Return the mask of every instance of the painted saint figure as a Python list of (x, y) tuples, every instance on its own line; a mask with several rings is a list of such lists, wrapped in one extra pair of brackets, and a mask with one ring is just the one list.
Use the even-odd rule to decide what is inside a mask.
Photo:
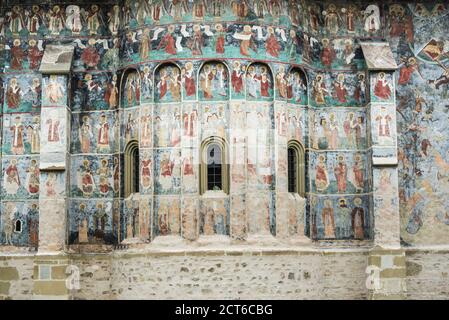
[(88, 115), (82, 117), (82, 124), (79, 129), (79, 138), (81, 150), (82, 153), (89, 153), (91, 150), (91, 142), (93, 138), (92, 129), (91, 130), (90, 119)]
[(21, 185), (19, 174), (17, 166), (17, 161), (16, 159), (12, 159), (9, 165), (5, 169), (4, 182), (3, 186), (6, 191), (7, 195), (16, 195)]
[(28, 56), (29, 68), (33, 70), (38, 69), (40, 64), (41, 59), (43, 55), (43, 52), (38, 49), (36, 40), (32, 39), (29, 42), (28, 52)]
[(244, 72), (245, 71), (241, 70), (241, 65), (239, 61), (235, 61), (233, 67), (234, 67), (231, 78), (231, 83), (235, 94), (240, 94), (243, 90), (243, 80)]
[(329, 186), (329, 181), (328, 174), (325, 161), (325, 157), (322, 155), (320, 155), (318, 164), (316, 165), (315, 180), (316, 190), (319, 192), (324, 192)]
[(60, 122), (59, 120), (49, 119), (46, 122), (46, 123), (48, 127), (48, 142), (58, 142), (60, 141), (60, 137), (59, 130)]
[(25, 57), (26, 56), (24, 51), (21, 46), (21, 42), (18, 38), (13, 41), (13, 46), (10, 51), (11, 54), (10, 69), (15, 70), (20, 70), (24, 69), (22, 64)]
[(340, 74), (337, 76), (337, 80), (334, 83), (334, 89), (335, 95), (339, 103), (346, 103), (347, 101), (347, 95), (348, 91), (346, 86), (345, 83), (345, 79), (344, 74)]
[(84, 160), (83, 163), (83, 167), (81, 171), (79, 173), (78, 187), (82, 192), (84, 197), (89, 197), (93, 194), (95, 187), (94, 179), (92, 173), (91, 174), (90, 164), (89, 160)]
[(9, 83), (6, 94), (7, 104), (9, 109), (17, 109), (20, 105), (22, 96), (22, 92), (20, 86), (19, 86), (17, 78), (11, 78), (9, 82)]
[(57, 76), (55, 75), (51, 75), (49, 79), (49, 83), (47, 85), (45, 89), (45, 93), (48, 100), (51, 104), (59, 104), (63, 102), (60, 100), (64, 98), (64, 89)]
[(173, 25), (169, 25), (166, 33), (162, 39), (161, 39), (157, 48), (157, 50), (163, 49), (166, 53), (171, 55), (175, 55), (178, 53), (177, 52), (175, 44), (175, 40), (173, 36), (174, 30), (175, 32), (175, 28)]
[(374, 91), (374, 95), (378, 98), (382, 100), (389, 100), (391, 96), (392, 92), (392, 90), (390, 82), (386, 79), (386, 75), (384, 72), (380, 72), (378, 76), (376, 83), (375, 81)]
[(334, 210), (332, 205), (332, 201), (328, 199), (324, 201), (324, 207), (322, 210), (322, 222), (324, 226), (324, 238), (327, 239), (331, 239), (335, 238), (335, 229)]
[(334, 173), (336, 178), (337, 183), (337, 187), (338, 193), (342, 193), (346, 192), (347, 184), (347, 175), (348, 171), (347, 170), (347, 166), (345, 162), (345, 159), (343, 155), (339, 155), (341, 156), (338, 156), (338, 163), (334, 169)]
[(103, 112), (100, 117), (100, 122), (97, 128), (98, 129), (97, 142), (97, 148), (98, 152), (107, 152), (110, 150), (109, 139), (109, 131), (110, 127), (105, 114)]
[(363, 192), (364, 188), (364, 182), (365, 184), (364, 177), (364, 171), (363, 164), (361, 156), (357, 154), (354, 159), (353, 170), (354, 179), (354, 183), (356, 190), (356, 192)]
[(322, 75), (317, 75), (312, 85), (314, 99), (316, 103), (316, 104), (321, 105), (326, 103), (325, 98), (325, 96), (329, 93), (325, 85), (324, 80)]
[(196, 95), (196, 86), (195, 79), (194, 70), (192, 62), (187, 62), (185, 66), (185, 69), (183, 69), (182, 74), (183, 84), (185, 92), (185, 96), (188, 97), (195, 97)]
[(21, 117), (16, 115), (14, 124), (10, 127), (11, 135), (12, 136), (11, 143), (11, 150), (13, 154), (20, 155), (24, 153), (24, 127), (21, 121)]
[(354, 201), (355, 208), (352, 211), (352, 217), (351, 222), (355, 239), (362, 240), (364, 239), (364, 210), (361, 206), (363, 201), (359, 198), (355, 198)]
[(32, 159), (30, 163), (29, 167), (27, 170), (27, 181), (26, 183), (28, 192), (33, 195), (39, 193), (39, 188), (40, 184), (39, 180), (40, 174), (39, 167), (36, 160)]

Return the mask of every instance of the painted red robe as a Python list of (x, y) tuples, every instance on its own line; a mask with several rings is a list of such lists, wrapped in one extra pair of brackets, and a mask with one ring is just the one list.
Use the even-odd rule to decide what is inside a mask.
[(331, 65), (336, 57), (336, 54), (333, 48), (328, 47), (324, 47), (321, 54), (321, 60), (323, 65), (326, 66), (331, 66)]
[(81, 58), (85, 64), (86, 65), (89, 67), (94, 68), (97, 66), (100, 61), (100, 56), (95, 47), (87, 47), (83, 52), (81, 56)]
[(167, 33), (161, 40), (157, 49), (160, 50), (158, 49), (164, 48), (165, 52), (168, 54), (174, 55), (177, 53), (175, 45), (175, 41), (173, 37), (170, 33)]
[(59, 126), (60, 122), (58, 121), (54, 121), (50, 119), (48, 121), (47, 119), (48, 129), (48, 142), (58, 142), (59, 140)]
[(216, 53), (220, 54), (224, 54), (225, 50), (225, 39), (223, 35), (219, 35), (221, 36), (218, 36), (215, 47), (216, 51)]
[(233, 71), (231, 78), (232, 85), (235, 93), (240, 93), (243, 89), (243, 77), (241, 73), (237, 73), (237, 71)]
[(196, 88), (195, 81), (193, 77), (193, 75), (187, 76), (186, 74), (185, 79), (185, 86), (186, 96), (190, 97), (191, 96), (195, 96), (196, 92)]
[(391, 97), (391, 90), (389, 86), (384, 82), (382, 80), (378, 80), (375, 86), (374, 91), (375, 96), (379, 98), (387, 100), (388, 99)]
[(340, 103), (346, 103), (347, 101), (346, 97), (347, 93), (347, 91), (343, 84), (336, 82), (334, 85), (335, 93), (337, 98)]
[(363, 188), (364, 182), (364, 176), (362, 168), (356, 163), (353, 167), (354, 178), (356, 185), (357, 188)]
[(15, 47), (11, 48), (11, 57), (10, 68), (14, 70), (20, 70), (23, 68), (22, 65), (23, 59), (25, 58), (25, 54), (23, 50), (18, 46), (13, 46)]
[(347, 166), (345, 165), (346, 164), (340, 163), (335, 167), (334, 171), (336, 178), (337, 182), (337, 186), (338, 192), (344, 192), (346, 191), (347, 181)]
[(36, 46), (29, 48), (28, 52), (28, 56), (29, 64), (30, 69), (36, 69), (38, 68), (43, 54), (42, 53)]
[(260, 83), (261, 96), (264, 97), (269, 97), (269, 93), (270, 83), (267, 79), (263, 80), (263, 78)]
[(281, 47), (279, 43), (274, 34), (272, 34), (267, 38), (266, 43), (266, 52), (270, 55), (274, 57), (278, 57), (281, 49)]
[(404, 66), (400, 69), (400, 73), (398, 83), (400, 85), (405, 85), (409, 83), (413, 74), (415, 70), (415, 66), (413, 65), (409, 65), (411, 66)]

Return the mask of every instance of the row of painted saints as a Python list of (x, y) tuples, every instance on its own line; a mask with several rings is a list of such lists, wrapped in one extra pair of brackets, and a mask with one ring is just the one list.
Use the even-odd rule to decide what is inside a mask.
[(84, 197), (91, 197), (95, 194), (99, 194), (101, 196), (108, 196), (112, 192), (117, 193), (119, 190), (120, 168), (118, 158), (114, 158), (112, 168), (110, 168), (109, 161), (108, 159), (99, 159), (98, 163), (87, 159), (83, 160), (81, 165), (76, 174), (76, 183), (77, 191)]
[[(355, 84), (348, 85), (345, 74), (341, 73), (331, 82), (331, 87), (328, 86), (325, 75), (321, 74), (317, 75), (311, 84), (312, 90), (311, 96), (315, 105), (319, 106), (328, 104), (349, 105), (352, 103), (357, 104), (362, 104), (366, 102), (366, 85), (365, 74), (359, 73)], [(389, 82), (387, 85), (392, 86)]]
[(111, 34), (118, 34), (123, 19), (123, 26), (132, 23), (143, 24), (184, 20), (184, 18), (196, 20), (202, 20), (208, 17), (217, 18), (263, 19), (271, 18), (278, 19), (281, 15), (288, 17), (292, 25), (297, 25), (301, 23), (303, 13), (307, 10), (308, 17), (307, 22), (311, 31), (316, 32), (323, 25), (329, 33), (336, 33), (341, 29), (345, 29), (350, 33), (356, 31), (356, 26), (363, 27), (368, 33), (380, 29), (380, 13), (377, 5), (371, 5), (364, 9), (358, 8), (354, 5), (337, 9), (336, 5), (331, 4), (325, 9), (316, 4), (311, 5), (307, 8), (303, 8), (298, 1), (265, 0), (257, 1), (230, 1), (216, 0), (208, 2), (204, 0), (189, 1), (185, 0), (174, 1), (152, 0), (145, 0), (133, 1), (127, 0), (122, 8), (117, 4), (105, 12), (96, 4), (83, 8), (76, 5), (70, 5), (65, 8), (56, 4), (46, 11), (37, 5), (27, 8), (19, 6), (14, 6), (5, 19), (5, 26), (14, 34), (19, 34), (23, 29), (32, 34), (45, 30), (52, 34), (58, 34), (62, 31), (68, 30), (73, 34), (96, 34), (101, 28), (108, 29)]
[(350, 192), (350, 185), (356, 193), (364, 192), (366, 185), (365, 179), (367, 178), (365, 173), (366, 169), (364, 165), (364, 160), (360, 154), (355, 155), (351, 167), (348, 167), (345, 155), (341, 154), (337, 156), (337, 160), (333, 168), (331, 168), (333, 175), (333, 180), (331, 178), (326, 161), (326, 156), (320, 153), (315, 169), (314, 189), (320, 193), (326, 193), (331, 187), (335, 181), (335, 186), (332, 186), (335, 190), (336, 193), (343, 193)]
[[(298, 69), (292, 69), (289, 73), (285, 73), (285, 68), (281, 66), (274, 80), (268, 66), (263, 64), (252, 64), (246, 67), (236, 60), (233, 64), (233, 71), (229, 75), (227, 66), (218, 62), (206, 63), (200, 70), (198, 84), (198, 91), (199, 99), (205, 101), (209, 100), (214, 101), (229, 100), (229, 86), (231, 86), (234, 95), (244, 97), (246, 88), (246, 97), (251, 100), (273, 100), (275, 84), (279, 99), (285, 99), (296, 104), (307, 104), (307, 89), (304, 73)], [(157, 71), (155, 82), (155, 99), (159, 102), (178, 102), (182, 100), (195, 100), (197, 93), (197, 87), (192, 63), (188, 63), (181, 71), (176, 65), (164, 65)], [(135, 105), (139, 104), (136, 98), (137, 94), (131, 82), (138, 77), (133, 73), (128, 76), (127, 84), (125, 88), (127, 95), (126, 101), (128, 105)]]
[[(19, 190), (25, 190), (29, 196), (36, 196), (39, 194), (40, 182), (40, 174), (39, 165), (36, 159), (31, 159), (27, 167), (23, 167), (22, 164), (18, 164), (18, 159), (15, 158), (10, 160), (11, 161), (5, 165), (4, 172), (3, 183), (4, 195), (7, 197), (13, 197), (19, 194)], [(25, 180), (20, 178), (25, 176)]]
[(7, 13), (2, 26), (2, 32), (8, 31), (15, 35), (32, 34), (30, 35), (45, 34), (57, 35), (68, 31), (72, 34), (96, 35), (98, 33), (104, 33), (103, 29), (108, 29), (113, 34), (117, 34), (120, 26), (119, 14), (120, 8), (116, 6), (107, 14), (108, 18), (105, 17), (101, 8), (95, 4), (85, 8), (81, 8), (76, 5), (68, 5), (65, 9), (59, 5), (55, 5), (51, 7), (46, 11), (38, 5), (34, 5), (30, 8), (25, 8), (21, 6), (14, 6), (11, 11)]
[(312, 147), (315, 149), (320, 149), (324, 150), (328, 149), (332, 150), (343, 149), (362, 149), (366, 146), (365, 117), (363, 114), (357, 114), (353, 112), (349, 112), (344, 119), (340, 119), (335, 113), (330, 113), (328, 116), (324, 114), (316, 117), (314, 125), (314, 133), (312, 136)]
[[(155, 0), (149, 1), (145, 0), (133, 1), (127, 0), (122, 8), (117, 4), (106, 12), (96, 4), (83, 8), (76, 5), (70, 5), (65, 8), (59, 5), (52, 6), (47, 11), (37, 5), (27, 8), (15, 6), (7, 13), (3, 28), (16, 35), (25, 31), (31, 34), (38, 34), (38, 32), (46, 32), (56, 35), (68, 30), (73, 34), (92, 34), (103, 33), (107, 30), (115, 36), (122, 26), (121, 19), (124, 27), (134, 22), (140, 25), (163, 20), (167, 22), (174, 21), (180, 21), (187, 16), (199, 21), (207, 17), (219, 18), (223, 16), (251, 19), (278, 18), (283, 15), (288, 17), (292, 25), (299, 25), (302, 19), (303, 9), (298, 1), (265, 0), (259, 1), (227, 1), (219, 0), (208, 3), (204, 0), (186, 1), (188, 0), (172, 1)], [(352, 5), (338, 10), (333, 3), (323, 10), (316, 4), (310, 6), (306, 9), (309, 17), (307, 21), (311, 32), (316, 32), (323, 25), (329, 33), (335, 33), (344, 28), (350, 33), (356, 31), (356, 25), (360, 25), (368, 32), (378, 31), (380, 27), (380, 14), (378, 5), (370, 5), (364, 10)]]
[[(336, 206), (334, 209), (334, 202), (330, 199), (324, 199), (321, 211), (314, 215), (312, 225), (312, 238), (315, 239), (319, 238), (324, 239), (353, 239), (362, 240), (366, 238), (365, 234), (365, 230), (367, 226), (367, 222), (366, 211), (363, 206), (363, 200), (357, 196), (353, 201), (353, 205), (345, 198), (338, 199), (336, 202)], [(322, 232), (318, 232), (320, 228)]]

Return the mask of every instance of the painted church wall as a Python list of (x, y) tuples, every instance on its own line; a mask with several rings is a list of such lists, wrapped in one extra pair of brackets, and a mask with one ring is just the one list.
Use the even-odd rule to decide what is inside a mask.
[[(337, 199), (343, 198), (351, 211), (358, 207), (357, 219), (363, 216), (364, 239), (372, 238), (373, 216), (369, 198), (372, 191), (369, 145), (374, 128), (369, 125), (366, 108), (370, 91), (375, 103), (396, 102), (398, 135), (399, 185), (402, 241), (410, 245), (446, 243), (448, 219), (446, 211), (445, 158), (448, 147), (445, 142), (447, 86), (447, 6), (443, 4), (335, 2), (274, 1), (272, 6), (245, 1), (234, 1), (232, 6), (213, 1), (206, 7), (202, 1), (172, 3), (168, 1), (154, 2), (148, 7), (139, 2), (126, 1), (121, 8), (111, 1), (104, 4), (13, 6), (5, 10), (12, 13), (1, 27), (4, 98), (2, 102), (2, 167), (1, 192), (2, 196), (1, 243), (5, 244), (5, 229), (9, 235), (15, 213), (27, 211), (38, 199), (37, 190), (45, 197), (65, 193), (63, 176), (38, 173), (40, 148), (47, 146), (48, 135), (41, 137), (42, 106), (70, 104), (72, 115), (65, 125), (71, 127), (70, 141), (69, 244), (79, 243), (79, 231), (87, 235), (88, 243), (116, 243), (131, 236), (172, 234), (192, 239), (214, 230), (238, 240), (257, 232), (276, 234), (276, 191), (286, 192), (287, 163), (285, 156), (289, 139), (299, 140), (306, 148), (308, 207), (306, 230), (313, 239), (352, 239), (356, 234)], [(201, 141), (212, 135), (224, 138), (229, 142), (230, 170), (230, 195), (216, 203), (199, 195), (199, 158)], [(51, 81), (37, 72), (46, 44), (55, 42), (72, 44), (75, 48), (71, 89), (62, 90), (57, 99), (46, 91)], [(387, 38), (400, 65), (395, 77), (378, 72), (368, 80), (360, 47), (360, 39), (376, 39)], [(130, 140), (137, 140), (140, 146), (141, 198), (123, 200), (123, 151)], [(335, 237), (326, 237), (322, 214), (323, 208), (334, 209)], [(226, 223), (204, 226), (205, 216), (211, 207), (226, 212)], [(30, 237), (13, 235), (13, 245), (30, 245)], [(105, 212), (84, 220), (80, 207), (82, 203), (88, 213)], [(173, 167), (171, 175), (164, 174), (163, 166)], [(256, 206), (262, 208), (258, 213), (248, 210)], [(300, 67), (306, 70), (306, 76), (297, 72)], [(129, 28), (121, 30), (120, 20)], [(29, 13), (24, 24), (25, 10)]]

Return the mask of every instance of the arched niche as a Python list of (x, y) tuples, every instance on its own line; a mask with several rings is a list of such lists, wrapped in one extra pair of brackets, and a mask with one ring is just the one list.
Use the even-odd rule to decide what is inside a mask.
[(198, 86), (199, 100), (204, 101), (227, 101), (230, 95), (229, 90), (229, 82), (230, 76), (228, 67), (224, 63), (217, 61), (209, 61), (204, 63), (200, 69), (198, 79)]
[(124, 108), (128, 108), (140, 105), (141, 101), (140, 102), (141, 96), (141, 78), (140, 73), (137, 69), (129, 68), (124, 71), (121, 80), (121, 104)]
[(172, 102), (182, 102), (181, 83), (181, 70), (176, 64), (172, 63), (164, 63), (157, 67), (155, 72), (154, 91), (154, 101), (159, 103)]
[(246, 82), (246, 99), (252, 101), (272, 101), (274, 97), (273, 87), (274, 89), (273, 76), (270, 67), (266, 64), (257, 62), (251, 64), (247, 67), (245, 80)]
[(289, 71), (287, 75), (286, 83), (287, 89), (287, 101), (294, 104), (301, 105), (308, 105), (308, 94), (307, 77), (305, 73), (301, 68), (297, 67), (292, 67)]

